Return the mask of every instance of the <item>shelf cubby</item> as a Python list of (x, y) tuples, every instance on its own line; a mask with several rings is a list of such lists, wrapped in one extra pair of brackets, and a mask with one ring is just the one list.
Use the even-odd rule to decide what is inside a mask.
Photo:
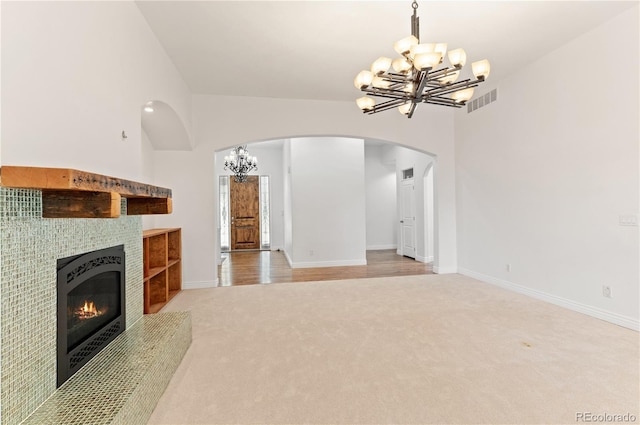
[(181, 243), (181, 228), (175, 228), (144, 230), (143, 235), (144, 313), (149, 314), (158, 312), (168, 302), (182, 290)]

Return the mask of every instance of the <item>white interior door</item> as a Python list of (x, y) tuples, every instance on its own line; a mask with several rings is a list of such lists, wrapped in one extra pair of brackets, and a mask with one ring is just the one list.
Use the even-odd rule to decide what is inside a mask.
[(412, 180), (409, 181), (403, 181), (401, 187), (401, 216), (400, 223), (401, 247), (401, 254), (414, 259), (416, 255), (415, 218), (415, 187)]

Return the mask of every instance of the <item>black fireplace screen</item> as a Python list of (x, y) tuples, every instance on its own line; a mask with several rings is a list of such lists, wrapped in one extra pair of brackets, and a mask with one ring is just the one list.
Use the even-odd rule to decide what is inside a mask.
[(97, 330), (102, 328), (112, 320), (120, 315), (120, 299), (119, 272), (105, 272), (91, 279), (80, 285), (68, 293), (67, 298), (67, 348), (70, 352)]
[(125, 298), (124, 281), (125, 261), (124, 246), (119, 246), (108, 248), (58, 260), (58, 380), (58, 387), (125, 329)]

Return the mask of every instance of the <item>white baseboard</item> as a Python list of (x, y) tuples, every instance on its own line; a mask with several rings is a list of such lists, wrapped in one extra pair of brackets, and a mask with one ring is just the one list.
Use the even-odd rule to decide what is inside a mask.
[(293, 268), (293, 263), (288, 253), (289, 252), (287, 252), (283, 250), (284, 255), (288, 263), (289, 267)]
[(466, 269), (460, 268), (459, 273), (463, 275), (519, 293), (556, 305), (603, 320), (627, 328), (640, 332), (640, 321), (626, 316), (610, 312), (551, 294), (533, 289), (504, 280)]
[(351, 260), (329, 261), (305, 262), (300, 262), (291, 264), (291, 268), (306, 268), (325, 267), (348, 266), (354, 266), (365, 265), (367, 264), (366, 259), (362, 260)]
[(218, 280), (217, 278), (213, 281), (207, 281), (187, 282), (183, 282), (182, 286), (183, 290), (192, 289), (213, 288), (218, 286)]
[(420, 256), (416, 256), (415, 260), (421, 262), (426, 263), (430, 263), (434, 261), (434, 260), (433, 256), (428, 257)]
[(433, 272), (436, 274), (451, 274), (458, 273), (458, 271), (457, 267), (453, 266), (454, 267), (445, 267), (433, 265)]
[(397, 249), (397, 245), (395, 244), (387, 244), (385, 245), (374, 245), (368, 246), (367, 245), (366, 250), (384, 250)]

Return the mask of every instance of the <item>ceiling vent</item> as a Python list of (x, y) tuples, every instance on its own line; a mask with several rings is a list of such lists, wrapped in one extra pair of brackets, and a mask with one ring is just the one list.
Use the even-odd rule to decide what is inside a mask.
[(470, 113), (491, 103), (497, 100), (497, 88), (467, 103), (467, 112)]

